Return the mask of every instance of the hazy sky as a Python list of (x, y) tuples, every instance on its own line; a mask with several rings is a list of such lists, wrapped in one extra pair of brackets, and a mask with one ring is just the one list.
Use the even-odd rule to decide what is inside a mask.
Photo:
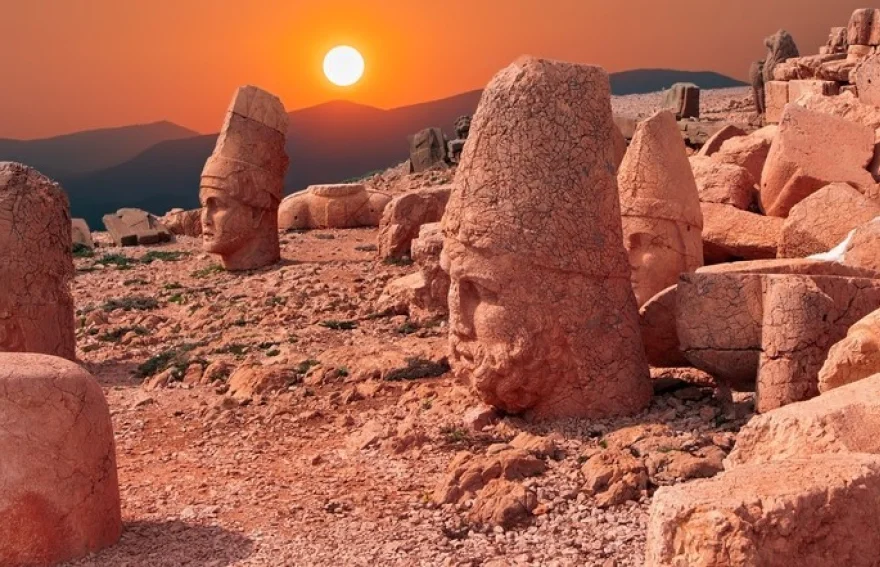
[[(484, 86), (492, 74), (523, 53), (601, 65), (610, 71), (654, 67), (717, 71), (745, 79), (750, 61), (763, 56), (762, 39), (782, 26), (792, 32), (803, 54), (813, 54), (826, 40), (830, 27), (846, 25), (852, 11), (866, 3), (860, 0), (239, 0), (0, 0), (0, 55), (0, 137), (35, 138), (90, 128), (169, 120), (202, 132), (217, 131), (236, 85), (253, 83), (279, 95), (290, 110), (341, 98), (385, 108), (436, 99)], [(327, 50), (337, 44), (349, 44), (363, 52), (367, 69), (361, 82), (350, 88), (333, 87), (323, 76), (320, 65)]]

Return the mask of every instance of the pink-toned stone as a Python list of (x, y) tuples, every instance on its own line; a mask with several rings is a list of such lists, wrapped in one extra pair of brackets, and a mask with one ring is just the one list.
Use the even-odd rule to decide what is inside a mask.
[(439, 222), (443, 215), (451, 190), (451, 184), (434, 187), (426, 188), (394, 197), (385, 208), (379, 226), (379, 233), (377, 239), (380, 258), (399, 258), (410, 255), (410, 245), (412, 240), (418, 236), (420, 227), (425, 224)]
[(682, 367), (691, 365), (681, 352), (676, 327), (676, 294), (677, 286), (670, 286), (653, 297), (640, 308), (640, 325), (643, 342), (647, 359), (650, 365), (656, 367)]
[(796, 402), (806, 400), (818, 395), (819, 372), (833, 344), (844, 338), (849, 327), (880, 305), (880, 280), (798, 276), (772, 276), (765, 279), (761, 345), (756, 392), (756, 411), (763, 413)]
[(872, 54), (859, 63), (853, 71), (854, 81), (859, 94), (859, 98), (863, 103), (876, 106), (880, 106), (880, 54)]
[(880, 215), (880, 203), (867, 198), (858, 191), (845, 183), (835, 183), (822, 188), (793, 207), (784, 223), (778, 250), (779, 257), (804, 257), (829, 250), (845, 239), (850, 231)]
[(784, 108), (790, 100), (789, 87), (789, 82), (785, 81), (770, 81), (765, 84), (765, 94), (766, 106), (765, 121), (771, 124), (780, 122)]
[(835, 388), (861, 380), (880, 372), (880, 310), (875, 310), (858, 321), (850, 327), (845, 338), (833, 345), (819, 373), (819, 391), (824, 393)]
[(855, 10), (850, 19), (847, 30), (847, 43), (851, 46), (875, 46), (880, 44), (880, 10), (869, 8)]
[(865, 453), (880, 454), (880, 375), (873, 376), (836, 388), (808, 401), (792, 404), (752, 418), (741, 430), (733, 450), (725, 461), (725, 467), (730, 470), (745, 465), (766, 464), (795, 457), (834, 453)]
[(874, 105), (866, 104), (851, 94), (843, 94), (835, 96), (808, 95), (798, 100), (797, 104), (810, 110), (839, 117), (866, 127), (876, 132), (880, 127), (880, 108)]
[(851, 73), (855, 68), (858, 62), (845, 59), (824, 62), (817, 71), (815, 78), (826, 81), (832, 81), (837, 83), (839, 93), (842, 94), (846, 91), (849, 85), (844, 84), (849, 82)]
[(743, 137), (732, 138), (722, 144), (721, 149), (712, 156), (716, 161), (737, 165), (746, 169), (752, 176), (756, 183), (760, 183), (761, 175), (773, 140), (778, 131), (778, 126), (770, 125)]
[(875, 565), (880, 549), (880, 531), (873, 520), (880, 511), (880, 458), (862, 453), (794, 458), (776, 463), (771, 467), (756, 465), (743, 466), (712, 478), (659, 489), (653, 497), (648, 524), (645, 567), (768, 567), (784, 566), (813, 567), (867, 567)]
[(880, 274), (880, 219), (876, 219), (855, 229), (844, 250), (844, 254), (841, 262), (846, 265), (865, 269)]
[(200, 194), (203, 247), (206, 251), (220, 256), (224, 268), (231, 271), (255, 269), (276, 263), (281, 258), (278, 234), (278, 208), (283, 192), (284, 179), (289, 162), (285, 147), (288, 118), (282, 102), (275, 96), (254, 86), (243, 86), (236, 91), (227, 113), (213, 152), (206, 162), (201, 177)]
[[(846, 52), (842, 53), (830, 53), (806, 56), (789, 59), (782, 65), (778, 66), (775, 75), (776, 80), (787, 81), (794, 83), (809, 83), (819, 78), (819, 72), (823, 65), (833, 62), (842, 61), (846, 60)], [(795, 101), (797, 96), (792, 92), (789, 100)], [(832, 88), (836, 91), (837, 85), (832, 86), (826, 86), (823, 88)]]
[(283, 200), (278, 211), (278, 221), (280, 230), (295, 230), (325, 228), (351, 228), (373, 226), (379, 226), (384, 210), (392, 199), (391, 195), (381, 192), (368, 190), (361, 184), (312, 185), (304, 191), (290, 195)]
[(748, 210), (757, 195), (756, 183), (751, 174), (743, 167), (728, 163), (721, 162), (711, 158), (699, 156), (693, 156), (689, 158), (701, 203), (716, 203), (730, 205), (742, 210)]
[(502, 527), (506, 529), (510, 529), (526, 522), (532, 517), (532, 513), (538, 505), (538, 498), (534, 490), (525, 488), (522, 484), (502, 479), (494, 479), (489, 481), (483, 490), (479, 493), (469, 514), (469, 519), (478, 524)]
[(55, 355), (70, 359), (75, 359), (75, 344), (73, 302), (69, 287), (74, 275), (72, 256), (72, 226), (67, 195), (59, 185), (32, 168), (15, 162), (0, 162), (0, 352), (32, 352)]
[(114, 242), (118, 246), (148, 245), (172, 241), (172, 235), (156, 216), (140, 209), (130, 208), (122, 208), (115, 213), (102, 216), (102, 221)]
[(194, 237), (198, 237), (202, 235), (201, 216), (201, 209), (184, 210), (180, 209), (173, 209), (160, 219), (163, 225), (173, 234)]
[(640, 123), (618, 173), (624, 245), (629, 255), (633, 288), (638, 306), (643, 304), (661, 290), (675, 283), (680, 273), (694, 270), (703, 265), (701, 233), (703, 224), (698, 190), (674, 116), (669, 111), (662, 111)]
[(701, 203), (704, 222), (702, 235), (704, 250), (704, 258), (706, 265), (737, 260), (751, 260), (775, 258), (784, 220), (782, 219), (755, 214), (726, 204), (710, 203)]
[(798, 105), (787, 105), (779, 131), (772, 145), (762, 175), (760, 198), (764, 211), (771, 216), (786, 217), (793, 206), (825, 185), (835, 182), (847, 182), (863, 192), (876, 188), (876, 183), (865, 168), (871, 160), (874, 147), (874, 132), (868, 128), (842, 118), (808, 110)]
[(849, 45), (847, 53), (847, 61), (854, 62), (860, 62), (874, 54), (875, 50), (872, 46), (862, 45)]
[(789, 82), (789, 100), (795, 102), (803, 96), (810, 95), (835, 96), (839, 94), (839, 84), (833, 81), (817, 80), (795, 80)]
[(741, 128), (735, 125), (729, 124), (724, 126), (715, 133), (709, 139), (700, 149), (697, 154), (698, 156), (709, 157), (719, 151), (723, 143), (732, 138), (745, 136), (746, 132)]
[(19, 566), (51, 565), (81, 557), (114, 544), (119, 538), (122, 528), (114, 439), (109, 411), (100, 386), (87, 372), (72, 362), (51, 356), (35, 354), (0, 354), (0, 510), (0, 565)]
[(465, 146), (443, 222), (445, 238), (442, 264), (452, 280), (449, 294), (451, 365), (456, 375), (470, 383), (484, 403), (540, 419), (570, 416), (595, 417), (634, 413), (649, 403), (651, 391), (620, 222), (620, 209), (611, 140), (613, 127), (608, 76), (602, 68), (523, 57), (497, 74), (484, 91)]
[(89, 227), (85, 219), (79, 218), (74, 218), (71, 222), (71, 236), (73, 245), (81, 245), (90, 249), (94, 249), (94, 244)]

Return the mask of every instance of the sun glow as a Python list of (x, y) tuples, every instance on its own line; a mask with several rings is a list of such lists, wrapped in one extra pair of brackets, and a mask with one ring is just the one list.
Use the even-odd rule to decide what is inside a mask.
[(324, 73), (329, 81), (338, 86), (349, 86), (354, 84), (360, 79), (363, 74), (364, 68), (364, 60), (360, 53), (352, 47), (348, 46), (337, 46), (330, 50), (326, 55), (323, 62), (323, 67)]

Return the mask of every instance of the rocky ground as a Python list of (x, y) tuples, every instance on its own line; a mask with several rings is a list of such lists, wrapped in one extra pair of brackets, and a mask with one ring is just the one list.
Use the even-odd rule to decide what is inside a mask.
[[(751, 398), (737, 395), (734, 404), (719, 402), (708, 378), (694, 371), (655, 371), (657, 395), (649, 409), (633, 418), (538, 425), (488, 411), (449, 375), (445, 357), (445, 321), (418, 326), (401, 316), (390, 316), (375, 307), (387, 282), (414, 269), (376, 260), (376, 229), (297, 231), (281, 235), (283, 261), (278, 266), (243, 274), (228, 274), (189, 237), (161, 247), (114, 248), (103, 233), (93, 256), (76, 258), (77, 356), (103, 385), (114, 421), (125, 533), (117, 546), (72, 564), (79, 566), (376, 565), (642, 565), (648, 507), (654, 487), (717, 473), (738, 429), (751, 414)], [(508, 477), (538, 499), (533, 515), (522, 515), (506, 529), (479, 520), (480, 502), (468, 494), (453, 504), (439, 504), (456, 484), (455, 468), (512, 456), (531, 462), (531, 470)], [(704, 109), (739, 109), (748, 93), (741, 89), (704, 93)], [(615, 105), (638, 115), (657, 103), (652, 95), (616, 98)], [(404, 173), (393, 169), (372, 178), (375, 188), (398, 184)], [(419, 185), (444, 183), (448, 176), (433, 174), (404, 182)]]

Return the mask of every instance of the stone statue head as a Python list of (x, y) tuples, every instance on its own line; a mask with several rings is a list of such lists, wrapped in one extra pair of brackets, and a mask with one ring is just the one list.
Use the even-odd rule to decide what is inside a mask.
[(685, 239), (681, 233), (688, 230), (688, 226), (668, 221), (653, 222), (641, 229), (630, 227), (641, 219), (624, 219), (624, 223), (629, 225), (625, 234), (626, 246), (632, 271), (631, 279), (637, 305), (641, 306), (665, 288), (664, 283), (676, 282), (682, 270), (682, 257), (681, 250), (685, 249)]
[(469, 133), (472, 119), (470, 115), (462, 115), (456, 119), (454, 124), (457, 137), (460, 139), (466, 139)]

